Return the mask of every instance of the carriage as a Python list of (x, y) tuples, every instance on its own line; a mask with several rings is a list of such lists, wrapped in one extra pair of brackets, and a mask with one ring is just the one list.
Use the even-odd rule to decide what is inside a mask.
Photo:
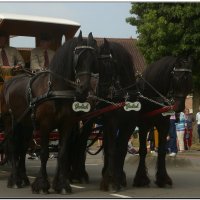
[[(21, 54), (25, 62), (25, 72), (28, 72), (30, 65), (30, 53), (32, 48), (38, 46), (39, 42), (39, 37), (42, 33), (46, 32), (47, 33), (51, 33), (53, 37), (53, 40), (51, 44), (51, 49), (56, 50), (60, 47), (63, 42), (73, 37), (79, 28), (80, 24), (71, 20), (56, 18), (40, 16), (24, 15), (5, 13), (0, 13), (0, 29), (5, 31), (9, 36), (8, 44), (11, 46), (17, 45), (17, 48)], [(51, 133), (50, 140), (53, 141), (58, 140), (58, 134), (56, 130)], [(1, 130), (0, 135), (0, 142), (3, 142), (4, 136), (3, 130)], [(34, 136), (34, 140), (38, 144), (40, 140), (37, 133)], [(11, 78), (11, 76), (4, 75), (4, 79), (6, 80)], [(2, 79), (0, 83), (0, 89), (4, 80)]]
[[(46, 33), (50, 32), (53, 37), (53, 40), (51, 44), (51, 49), (56, 50), (60, 47), (62, 43), (67, 40), (74, 37), (75, 34), (80, 27), (80, 24), (71, 20), (56, 18), (49, 17), (28, 15), (24, 15), (5, 13), (0, 13), (0, 29), (5, 31), (9, 36), (8, 44), (14, 47), (17, 43), (17, 48), (21, 54), (25, 62), (25, 71), (19, 72), (17, 73), (24, 73), (29, 72), (30, 64), (30, 53), (33, 48), (38, 46), (39, 42), (39, 38), (42, 33), (46, 32)], [(98, 139), (102, 140), (102, 127), (91, 129), (91, 136), (89, 139), (90, 142), (88, 146), (89, 148)], [(59, 135), (57, 130), (54, 130), (50, 135), (49, 139), (50, 141), (50, 151), (57, 151), (58, 147), (54, 142), (59, 140)], [(38, 148), (40, 144), (40, 135), (36, 132), (33, 136), (33, 140), (30, 146), (30, 152), (38, 151)], [(3, 78), (0, 83), (0, 90), (4, 81), (10, 79), (12, 76), (6, 74)], [(0, 142), (2, 143), (5, 139), (3, 130), (0, 130)], [(103, 148), (101, 147), (95, 154)], [(88, 153), (93, 154), (89, 151), (88, 149)], [(24, 45), (23, 39), (26, 43)], [(29, 46), (27, 46), (27, 42)]]
[[(134, 182), (135, 186), (144, 186), (149, 184), (149, 180), (147, 176), (145, 163), (146, 151), (146, 135), (149, 128), (155, 124), (159, 129), (163, 133), (159, 135), (161, 143), (158, 152), (158, 167), (156, 184), (161, 187), (173, 184), (165, 169), (165, 139), (168, 129), (168, 123), (169, 117), (165, 118), (160, 114), (169, 110), (183, 110), (186, 96), (191, 90), (191, 70), (190, 59), (180, 58), (169, 56), (163, 58), (153, 64), (153, 67), (148, 68), (144, 74), (144, 78), (140, 75), (140, 81), (136, 82), (135, 74), (132, 62), (130, 56), (122, 46), (110, 43), (105, 39), (103, 44), (98, 48), (91, 32), (84, 41), (80, 32), (79, 36), (68, 41), (57, 51), (47, 71), (31, 78), (24, 76), (12, 78), (6, 82), (1, 98), (4, 111), (8, 137), (8, 141), (12, 148), (7, 148), (11, 156), (12, 166), (11, 176), (8, 180), (8, 187), (17, 188), (30, 185), (29, 179), (26, 174), (25, 159), (25, 155), (28, 144), (32, 136), (33, 128), (39, 128), (41, 138), (41, 167), (38, 175), (32, 185), (32, 191), (37, 193), (42, 192), (48, 193), (50, 186), (46, 169), (49, 153), (48, 147), (49, 137), (49, 133), (55, 126), (58, 127), (60, 138), (58, 164), (52, 186), (56, 193), (66, 194), (71, 192), (70, 180), (79, 176), (87, 180), (89, 179), (84, 167), (85, 155), (85, 145), (91, 132), (94, 122), (100, 122), (104, 126), (104, 131), (109, 134), (104, 134), (104, 167), (102, 172), (103, 178), (101, 184), (101, 190), (108, 190), (110, 183), (117, 192), (121, 187), (126, 186), (126, 176), (123, 170), (124, 159), (127, 152), (127, 142), (134, 127), (138, 124), (141, 132), (140, 162)], [(99, 73), (98, 96), (96, 92), (89, 96), (91, 77), (94, 72)], [(89, 101), (88, 97), (92, 97), (91, 106), (94, 109), (89, 113), (80, 115), (75, 111), (89, 111), (89, 102), (82, 102), (86, 99)], [(27, 114), (27, 118), (13, 125), (14, 116), (18, 119)], [(184, 88), (180, 87), (183, 80), (187, 80), (187, 87)], [(81, 135), (79, 120), (82, 120), (84, 125)], [(164, 73), (161, 81), (156, 73), (160, 72)], [(41, 83), (43, 83), (42, 94), (38, 89)], [(171, 97), (175, 99), (176, 105), (174, 106), (174, 101), (169, 101)], [(72, 28), (72, 32), (78, 29), (77, 25)], [(10, 94), (17, 98), (7, 98)], [(26, 96), (28, 90), (29, 100), (28, 102)], [(10, 127), (15, 127), (11, 130), (15, 133), (11, 134)], [(95, 105), (95, 99), (100, 103)], [(58, 32), (55, 26), (55, 35)], [(143, 106), (142, 111), (140, 111), (142, 103)], [(151, 116), (150, 120), (145, 118)], [(75, 100), (80, 99), (81, 103)], [(146, 95), (142, 96), (141, 92)], [(160, 103), (158, 99), (162, 99)], [(100, 128), (98, 132), (102, 132)], [(79, 148), (76, 147), (78, 143)]]

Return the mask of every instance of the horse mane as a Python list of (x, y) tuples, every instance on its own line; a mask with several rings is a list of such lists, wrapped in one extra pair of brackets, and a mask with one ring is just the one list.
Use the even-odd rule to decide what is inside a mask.
[(74, 79), (73, 59), (74, 55), (74, 51), (75, 47), (79, 45), (87, 45), (87, 40), (85, 39), (83, 39), (81, 44), (80, 43), (78, 40), (78, 38), (74, 38), (65, 42), (56, 52), (49, 66), (49, 70), (61, 76), (71, 80)]
[[(169, 91), (168, 90), (170, 83), (171, 78), (170, 80), (171, 73), (177, 60), (177, 57), (171, 56), (165, 56), (153, 63), (146, 67), (146, 68), (143, 73), (143, 78), (147, 81), (155, 88), (163, 94), (165, 94)], [(146, 87), (146, 90), (149, 90), (149, 93), (152, 93), (152, 90), (148, 87)], [(141, 84), (145, 84), (143, 80), (140, 79), (140, 87), (141, 85)]]

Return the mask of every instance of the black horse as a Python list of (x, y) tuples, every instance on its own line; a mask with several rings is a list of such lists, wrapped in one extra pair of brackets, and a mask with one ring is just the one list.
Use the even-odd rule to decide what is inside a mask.
[[(151, 115), (153, 111), (169, 105), (174, 105), (174, 111), (177, 112), (183, 111), (185, 107), (185, 100), (187, 95), (191, 93), (192, 87), (192, 72), (191, 74), (192, 61), (190, 58), (180, 57), (167, 56), (162, 58), (156, 62), (148, 66), (139, 80), (139, 85), (141, 93), (148, 98), (141, 98), (142, 108), (140, 112), (140, 116), (138, 124), (139, 130), (139, 135), (140, 147), (139, 151), (140, 159), (139, 164), (134, 181), (133, 185), (139, 187), (148, 185), (150, 181), (147, 175), (147, 171), (145, 163), (145, 158), (147, 153), (146, 144), (147, 133), (151, 127), (155, 126), (159, 133), (159, 142), (157, 164), (156, 180), (155, 182), (159, 187), (163, 187), (167, 185), (172, 185), (172, 181), (167, 173), (165, 160), (166, 152), (166, 138), (168, 134), (169, 128), (169, 120), (170, 116), (164, 116), (160, 113), (156, 115)], [(150, 117), (146, 117), (144, 113), (149, 113)]]
[(26, 174), (25, 161), (26, 152), (32, 137), (33, 128), (39, 131), (41, 138), (41, 152), (40, 156), (41, 162), (41, 167), (38, 175), (32, 185), (32, 191), (37, 193), (40, 192), (48, 193), (50, 186), (46, 169), (46, 166), (49, 155), (48, 147), (49, 133), (56, 128), (59, 130), (60, 138), (60, 143), (58, 160), (58, 164), (55, 177), (53, 183), (53, 189), (58, 193), (62, 193), (71, 192), (71, 188), (69, 184), (69, 156), (70, 138), (74, 124), (74, 120), (77, 115), (72, 109), (72, 104), (75, 98), (83, 101), (86, 99), (90, 84), (91, 73), (98, 64), (96, 50), (96, 42), (93, 38), (92, 34), (89, 35), (87, 40), (83, 40), (81, 32), (78, 37), (67, 41), (63, 46), (58, 49), (50, 65), (49, 70), (38, 74), (32, 77), (25, 75), (15, 77), (4, 84), (1, 96), (1, 106), (3, 119), (5, 127), (5, 132), (7, 136), (7, 150), (10, 161), (12, 165), (11, 175), (8, 181), (8, 187), (14, 187), (19, 188), (30, 184)]
[[(82, 178), (88, 181), (88, 175), (85, 169), (85, 155), (86, 143), (93, 123), (100, 123), (103, 125), (104, 139), (104, 167), (102, 171), (103, 178), (102, 179), (100, 188), (103, 190), (109, 190), (109, 184), (111, 184), (115, 190), (119, 190), (121, 187), (126, 185), (124, 173), (120, 171), (123, 162), (121, 158), (123, 159), (127, 150), (122, 149), (120, 141), (124, 141), (128, 140), (129, 134), (135, 127), (134, 119), (136, 118), (136, 112), (132, 111), (126, 112), (123, 107), (112, 111), (108, 112), (94, 119), (87, 121), (83, 128), (83, 133), (82, 131), (79, 147), (81, 147), (78, 162), (75, 166), (76, 170), (73, 174), (79, 175), (75, 178)], [(126, 50), (125, 48), (118, 44), (113, 42), (109, 42), (105, 39), (99, 50), (99, 77), (96, 96), (97, 94), (99, 102), (96, 107), (97, 110), (112, 105), (115, 107), (119, 103), (127, 101), (136, 101), (137, 92), (135, 74), (134, 68), (130, 54)], [(125, 143), (122, 145), (128, 146)], [(121, 163), (118, 162), (120, 159)]]
[[(102, 171), (102, 175), (103, 177), (101, 182), (100, 189), (105, 190), (109, 190), (109, 184), (111, 184), (113, 189), (117, 191), (122, 187), (126, 186), (126, 180), (125, 173), (121, 169), (123, 166), (125, 156), (127, 152), (127, 145), (126, 141), (128, 140), (131, 133), (135, 128), (136, 124), (137, 112), (135, 111), (125, 111), (123, 107), (114, 111), (103, 114), (102, 119), (103, 128), (104, 156), (104, 167)], [(106, 59), (102, 59), (99, 66), (99, 84), (98, 91), (101, 98), (108, 100), (115, 103), (126, 102), (135, 102), (137, 99), (137, 89), (136, 84), (135, 71), (133, 63), (130, 55), (125, 48), (120, 45), (116, 43), (108, 42), (105, 40), (103, 45), (100, 46), (100, 54), (103, 58), (110, 57)], [(99, 105), (102, 107), (109, 105), (108, 104), (103, 102)]]

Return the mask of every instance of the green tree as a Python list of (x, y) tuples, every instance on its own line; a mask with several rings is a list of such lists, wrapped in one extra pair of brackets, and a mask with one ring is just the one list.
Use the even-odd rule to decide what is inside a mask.
[(138, 45), (145, 58), (148, 64), (158, 59), (163, 56), (170, 55), (178, 56), (179, 55), (192, 55), (195, 61), (195, 66), (193, 69), (195, 86), (200, 87), (200, 30), (200, 3), (132, 3), (132, 7), (130, 13), (133, 15), (125, 20), (132, 25), (137, 27), (138, 37)]
[(126, 22), (132, 25), (137, 27), (138, 37), (138, 45), (146, 60), (148, 64), (149, 63), (153, 62), (161, 57), (168, 55), (172, 55), (176, 56), (181, 55), (190, 55), (194, 58), (193, 75), (193, 83), (194, 87), (193, 96), (193, 103), (194, 113), (196, 113), (197, 109), (200, 104), (200, 3), (132, 3), (130, 12), (131, 16), (126, 19)]

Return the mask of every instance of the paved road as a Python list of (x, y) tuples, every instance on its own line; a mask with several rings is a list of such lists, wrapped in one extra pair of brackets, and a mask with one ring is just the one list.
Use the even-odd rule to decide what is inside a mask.
[[(99, 190), (99, 184), (101, 176), (101, 171), (103, 162), (101, 152), (98, 156), (93, 156), (87, 155), (87, 169), (90, 175), (90, 184), (76, 184), (72, 185), (73, 193), (65, 196), (56, 194), (50, 189), (50, 194), (46, 195), (38, 194), (32, 194), (30, 187), (25, 188), (21, 189), (10, 189), (6, 187), (7, 180), (9, 172), (9, 166), (0, 167), (0, 198), (10, 198), (14, 197), (19, 198), (27, 198), (25, 197), (34, 198), (98, 198), (141, 198), (145, 198), (149, 197), (156, 198), (189, 197), (200, 197), (200, 151), (193, 151), (181, 154), (180, 154), (175, 158), (167, 157), (167, 168), (169, 174), (173, 180), (174, 184), (172, 188), (158, 188), (154, 183), (155, 166), (156, 160), (156, 156), (148, 155), (147, 164), (151, 181), (150, 187), (146, 188), (138, 188), (132, 187), (132, 180), (136, 170), (138, 163), (138, 156), (128, 154), (126, 158), (125, 169), (127, 176), (127, 180), (128, 184), (127, 189), (118, 193), (114, 193), (111, 191), (107, 192), (103, 192)], [(30, 180), (32, 182), (38, 171), (40, 164), (39, 160), (27, 160), (27, 169)], [(51, 179), (52, 179), (56, 166), (56, 162), (55, 158), (48, 161), (48, 171)]]

